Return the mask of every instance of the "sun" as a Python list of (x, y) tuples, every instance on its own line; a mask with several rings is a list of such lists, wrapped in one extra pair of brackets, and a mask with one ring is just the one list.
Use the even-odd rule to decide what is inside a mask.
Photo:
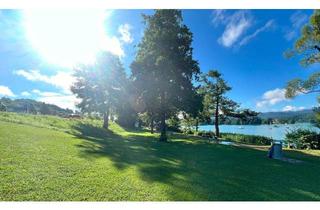
[(96, 54), (103, 46), (106, 41), (106, 32), (105, 21), (110, 15), (111, 11), (99, 10), (27, 10), (23, 11), (24, 25), (24, 29), (28, 40), (36, 51), (49, 63), (50, 63), (62, 66), (73, 66), (79, 63), (88, 63), (93, 62)]

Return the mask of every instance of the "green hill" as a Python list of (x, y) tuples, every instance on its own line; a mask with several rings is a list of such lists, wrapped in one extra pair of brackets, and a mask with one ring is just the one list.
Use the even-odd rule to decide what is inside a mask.
[(158, 134), (151, 134), (146, 131), (126, 130), (111, 122), (109, 131), (101, 129), (101, 121), (88, 119), (68, 119), (52, 116), (32, 115), (0, 112), (0, 200), (12, 201), (27, 200), (54, 201), (66, 200), (71, 201), (89, 200), (94, 201), (133, 200), (144, 201), (185, 200), (320, 200), (320, 151), (286, 151), (286, 156), (302, 160), (302, 163), (296, 164), (268, 159), (264, 146), (257, 149), (235, 146), (229, 146), (210, 143), (205, 139), (175, 134), (169, 134), (170, 143), (157, 142)]
[(300, 122), (309, 122), (315, 119), (313, 110), (311, 109), (304, 109), (306, 110), (292, 111), (273, 112), (268, 112), (262, 113), (257, 116), (261, 118), (267, 120), (265, 119), (271, 118), (281, 120), (294, 120)]
[(61, 116), (68, 115), (73, 113), (73, 111), (69, 109), (64, 109), (52, 104), (49, 104), (30, 99), (18, 99), (12, 100), (12, 99), (4, 97), (0, 99), (0, 103), (6, 106), (6, 110), (9, 112), (26, 113), (30, 113), (34, 114), (39, 113), (49, 115), (57, 115)]

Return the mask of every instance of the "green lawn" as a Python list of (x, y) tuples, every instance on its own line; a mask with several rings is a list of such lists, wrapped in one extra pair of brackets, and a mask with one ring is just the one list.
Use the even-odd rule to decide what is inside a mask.
[(268, 159), (265, 151), (239, 147), (213, 144), (199, 138), (174, 134), (170, 136), (170, 143), (162, 143), (157, 141), (157, 135), (152, 135), (144, 131), (129, 131), (121, 128), (115, 124), (111, 124), (111, 131), (107, 131), (100, 128), (102, 122), (95, 120), (68, 120), (55, 117), (43, 116), (21, 115), (10, 113), (0, 113), (0, 200), (95, 200), (100, 201), (123, 200), (137, 200), (141, 201), (152, 200), (265, 200), (320, 200), (320, 151), (285, 151), (288, 157), (299, 159), (305, 162), (297, 164)]

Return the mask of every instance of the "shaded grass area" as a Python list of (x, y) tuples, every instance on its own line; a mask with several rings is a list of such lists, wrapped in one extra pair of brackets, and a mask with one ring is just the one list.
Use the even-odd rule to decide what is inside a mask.
[[(99, 128), (99, 122), (79, 121), (73, 121), (54, 130), (46, 126), (50, 119), (36, 126), (24, 123), (6, 122), (2, 120), (0, 124), (0, 200), (102, 200), (106, 201), (117, 200), (227, 200), (320, 200), (320, 153), (316, 151), (300, 151), (286, 150), (285, 154), (289, 157), (304, 160), (302, 164), (292, 164), (280, 161), (268, 159), (265, 151), (239, 147), (211, 144), (200, 138), (175, 134), (169, 135), (170, 143), (157, 142), (158, 134), (152, 135), (144, 131), (138, 131), (126, 130), (112, 123), (109, 131)], [(57, 125), (63, 125), (65, 119), (55, 118)]]

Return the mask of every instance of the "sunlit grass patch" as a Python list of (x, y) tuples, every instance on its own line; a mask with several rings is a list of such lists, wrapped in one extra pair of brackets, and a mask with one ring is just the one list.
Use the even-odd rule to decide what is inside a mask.
[(320, 200), (320, 182), (319, 178), (320, 170), (320, 153), (313, 151), (299, 151), (285, 150), (285, 155), (289, 157), (303, 160), (302, 164), (292, 164), (267, 158), (266, 151), (240, 147), (211, 144), (202, 138), (173, 133), (169, 135), (169, 143), (158, 142), (158, 134), (152, 134), (143, 130), (138, 131), (122, 128), (114, 123), (110, 123), (110, 130), (101, 129), (101, 121), (88, 119), (78, 120), (69, 120), (57, 117), (24, 115), (8, 113), (0, 113), (0, 200), (102, 200), (106, 201), (117, 200), (220, 200)]

